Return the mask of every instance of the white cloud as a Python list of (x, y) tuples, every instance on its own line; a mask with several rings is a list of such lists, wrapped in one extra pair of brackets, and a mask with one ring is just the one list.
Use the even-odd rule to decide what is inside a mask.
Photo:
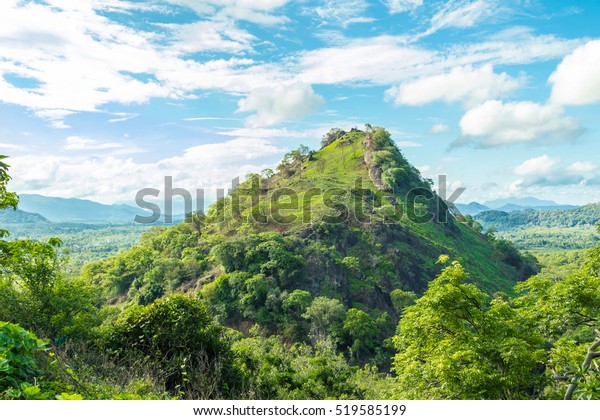
[(513, 172), (518, 175), (524, 176), (535, 175), (546, 175), (553, 171), (556, 166), (561, 160), (558, 158), (552, 158), (547, 155), (543, 155), (533, 158), (529, 159), (525, 161), (513, 169)]
[(595, 163), (587, 161), (578, 161), (573, 163), (566, 168), (567, 171), (573, 173), (579, 173), (584, 174), (595, 171), (595, 170), (599, 168), (599, 165)]
[[(222, 37), (211, 41), (211, 33), (205, 34), (206, 39), (196, 39), (189, 35), (186, 26), (166, 28), (172, 32), (166, 36), (140, 31), (115, 22), (93, 11), (90, 1), (71, 2), (51, 0), (48, 5), (7, 0), (0, 2), (0, 38), (2, 45), (0, 52), (0, 100), (32, 109), (38, 115), (48, 119), (55, 128), (68, 128), (63, 118), (73, 112), (94, 112), (107, 103), (134, 104), (143, 103), (153, 98), (165, 98), (180, 99), (192, 97), (196, 89), (219, 89), (229, 92), (247, 92), (253, 88), (282, 79), (282, 71), (270, 65), (255, 64), (252, 60), (235, 58), (210, 60), (202, 62), (185, 59), (186, 54), (195, 50), (223, 48), (230, 51), (239, 51), (249, 48), (250, 35), (225, 22), (213, 23), (213, 35)], [(23, 88), (11, 84), (4, 77), (6, 73), (37, 81), (37, 87)], [(270, 10), (268, 2), (244, 7), (250, 10)]]
[(439, 124), (434, 124), (428, 131), (429, 134), (443, 134), (449, 132), (450, 130), (449, 126), (446, 125), (441, 123), (437, 123)]
[(49, 121), (50, 125), (54, 128), (59, 129), (63, 129), (70, 128), (70, 126), (66, 124), (64, 120), (67, 116), (75, 114), (75, 112), (66, 110), (56, 109), (45, 109), (41, 110), (35, 111), (35, 115), (39, 117), (43, 118)]
[(365, 0), (323, 0), (321, 5), (315, 8), (310, 8), (309, 10), (314, 13), (321, 23), (331, 23), (346, 27), (354, 23), (365, 23), (372, 22), (374, 19), (365, 15), (369, 6)]
[(251, 91), (246, 98), (242, 99), (238, 102), (238, 112), (249, 112), (256, 111), (256, 114), (252, 115), (246, 119), (246, 125), (252, 127), (258, 127), (272, 125), (287, 119), (294, 119), (302, 117), (311, 113), (323, 104), (324, 100), (321, 96), (315, 93), (310, 85), (299, 82), (288, 85), (280, 84), (273, 87), (263, 87)]
[[(52, 0), (42, 3), (2, 0), (0, 4), (0, 101), (29, 108), (37, 115), (47, 119), (54, 128), (68, 128), (65, 118), (72, 113), (101, 111), (107, 104), (143, 104), (154, 98), (188, 99), (203, 91), (217, 91), (235, 95), (246, 94), (255, 89), (280, 83), (288, 85), (298, 81), (308, 84), (361, 84), (381, 86), (406, 82), (419, 77), (435, 76), (457, 67), (524, 63), (562, 57), (582, 42), (526, 33), (509, 39), (488, 39), (480, 42), (459, 44), (442, 51), (409, 44), (407, 36), (383, 36), (353, 39), (341, 38), (339, 46), (301, 51), (275, 61), (258, 61), (245, 57), (227, 55), (252, 53), (256, 38), (245, 26), (243, 30), (236, 24), (240, 20), (261, 24), (279, 24), (288, 18), (277, 14), (287, 4), (287, 0), (209, 0), (200, 2), (193, 0), (173, 0), (168, 3), (192, 8), (202, 20), (188, 24), (163, 26), (156, 32), (146, 32), (112, 20), (98, 12), (120, 7), (123, 11), (134, 10), (143, 3), (108, 0), (84, 0), (78, 1)], [(12, 84), (4, 78), (6, 73), (36, 81), (36, 87), (23, 88)], [(195, 51), (221, 52), (226, 55), (202, 59), (189, 54)], [(367, 57), (370, 65), (363, 65)]]
[(493, 16), (497, 16), (506, 10), (498, 0), (457, 0), (446, 2), (431, 19), (429, 28), (422, 36), (426, 36), (434, 33), (441, 29), (448, 28), (469, 28)]
[(102, 150), (109, 149), (122, 148), (125, 146), (119, 143), (113, 142), (103, 142), (96, 140), (84, 137), (76, 136), (70, 136), (65, 139), (65, 143), (64, 150)]
[[(297, 79), (310, 84), (354, 84), (382, 86), (442, 74), (458, 67), (470, 66), (479, 67), (487, 64), (496, 65), (507, 65), (522, 64), (553, 59), (563, 56), (581, 44), (581, 40), (567, 40), (548, 35), (537, 36), (528, 32), (523, 32), (509, 39), (485, 39), (479, 42), (457, 44), (445, 50), (428, 49), (408, 44), (408, 39), (404, 36), (380, 36), (368, 38), (357, 38), (338, 40), (335, 46), (301, 52), (286, 62), (288, 71), (297, 74)], [(363, 64), (368, 60), (368, 65)]]
[(594, 103), (600, 101), (600, 40), (593, 40), (580, 47), (564, 58), (555, 71), (549, 78), (549, 82), (552, 86), (551, 102), (566, 105), (582, 105)]
[(423, 5), (423, 0), (386, 0), (385, 3), (389, 10), (389, 14), (394, 14), (412, 11)]
[(290, 21), (286, 16), (272, 14), (278, 9), (284, 6), (289, 0), (204, 0), (200, 1), (196, 0), (166, 0), (170, 3), (188, 7), (193, 10), (200, 16), (210, 16), (217, 20), (231, 19), (245, 21), (263, 25), (275, 25), (284, 23)]
[(173, 31), (174, 47), (186, 53), (192, 53), (204, 51), (225, 51), (235, 53), (252, 50), (252, 42), (256, 40), (256, 37), (246, 31), (239, 28), (232, 22), (226, 22), (200, 21), (192, 23), (166, 26)]
[(504, 103), (496, 100), (490, 100), (468, 111), (460, 120), (461, 136), (452, 146), (458, 146), (472, 144), (479, 147), (495, 147), (514, 144), (541, 141), (549, 142), (556, 141), (573, 141), (582, 135), (585, 130), (571, 117), (564, 117), (562, 108), (550, 105), (543, 105), (529, 101)]
[[(24, 148), (23, 146), (14, 144), (6, 143), (0, 143), (0, 150), (6, 151), (4, 150), (14, 151), (23, 150)], [(1, 151), (0, 154), (3, 154)]]
[(112, 118), (108, 120), (109, 123), (113, 123), (122, 122), (138, 117), (140, 115), (137, 113), (131, 113), (117, 112), (111, 114), (117, 117), (116, 118)]
[[(543, 155), (526, 160), (512, 170), (512, 173), (524, 177), (513, 184), (516, 189), (529, 189), (533, 187), (538, 189), (562, 187), (574, 187), (589, 184), (591, 178), (586, 180), (583, 174), (588, 174), (598, 168), (598, 165), (588, 162), (576, 162), (566, 167), (558, 165), (561, 159), (550, 157), (547, 155)], [(530, 190), (530, 193), (535, 194), (536, 190)]]
[(449, 72), (433, 76), (423, 77), (413, 81), (409, 81), (393, 87), (386, 91), (386, 98), (398, 105), (410, 105), (414, 106), (423, 105), (437, 101), (443, 101), (449, 103), (463, 101), (469, 106), (473, 106), (488, 99), (500, 96), (517, 88), (523, 83), (522, 79), (514, 79), (506, 73), (495, 74), (491, 63), (474, 69), (471, 65), (460, 67), (455, 67)]
[(25, 155), (8, 158), (13, 178), (11, 188), (22, 193), (37, 193), (51, 196), (85, 198), (105, 203), (124, 202), (132, 202), (137, 191), (143, 188), (156, 188), (163, 190), (164, 176), (173, 176), (174, 187), (181, 187), (193, 192), (199, 188), (206, 188), (206, 198), (214, 200), (217, 188), (229, 187), (231, 179), (275, 165), (286, 150), (268, 139), (237, 138), (225, 142), (200, 145), (188, 148), (178, 155), (152, 162), (140, 163), (129, 157), (86, 155), (59, 156), (50, 154), (38, 155)]

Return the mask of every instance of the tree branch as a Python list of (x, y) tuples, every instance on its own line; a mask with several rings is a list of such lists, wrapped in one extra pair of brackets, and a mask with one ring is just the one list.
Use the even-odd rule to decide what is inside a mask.
[[(586, 370), (591, 364), (594, 359), (600, 357), (600, 352), (596, 352), (594, 351), (600, 347), (600, 331), (596, 330), (597, 336), (598, 334), (596, 341), (589, 347), (587, 355), (582, 365), (582, 370)], [(580, 374), (576, 374), (572, 380), (566, 392), (564, 400), (571, 400), (573, 394), (577, 387), (580, 378)]]

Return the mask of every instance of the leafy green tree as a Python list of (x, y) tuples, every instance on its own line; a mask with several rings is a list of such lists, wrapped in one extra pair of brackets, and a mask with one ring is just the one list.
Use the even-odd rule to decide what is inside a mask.
[(563, 276), (551, 270), (537, 275), (520, 284), (515, 288), (521, 295), (514, 300), (523, 317), (533, 324), (535, 329), (542, 332), (550, 348), (547, 363), (547, 377), (551, 380), (546, 394), (552, 398), (561, 398), (566, 395), (570, 398), (600, 398), (600, 376), (592, 363), (597, 353), (597, 330), (600, 323), (600, 297), (598, 291), (600, 287), (600, 244), (590, 250), (580, 267)]
[(346, 310), (343, 304), (336, 299), (332, 299), (322, 296), (315, 299), (302, 316), (310, 321), (310, 336), (314, 343), (325, 341), (327, 338), (337, 343), (340, 339), (341, 331), (346, 315)]
[(111, 326), (107, 328), (106, 339), (108, 348), (123, 359), (123, 363), (137, 363), (142, 360), (154, 369), (154, 374), (163, 381), (165, 388), (176, 395), (180, 393), (187, 398), (206, 398), (231, 397), (241, 382), (241, 375), (234, 367), (231, 359), (230, 342), (225, 329), (212, 323), (212, 319), (202, 301), (183, 295), (171, 295), (157, 300), (146, 306), (135, 306), (125, 310)]
[(474, 285), (466, 283), (467, 274), (458, 262), (453, 262), (430, 284), (428, 289), (414, 305), (406, 309), (404, 317), (400, 321), (394, 341), (398, 351), (394, 359), (394, 369), (398, 377), (397, 396), (404, 398), (461, 399), (516, 399), (532, 397), (543, 381), (537, 365), (544, 359), (543, 339), (531, 323), (502, 298), (497, 298), (489, 302), (489, 297)]
[[(233, 345), (233, 349), (236, 355), (236, 362), (246, 379), (246, 388), (251, 396), (258, 399), (318, 399), (355, 399), (364, 398), (364, 390), (357, 382), (357, 368), (349, 365), (341, 354), (335, 352), (331, 346), (320, 344), (315, 347), (303, 344), (297, 344), (290, 347), (281, 343), (279, 337), (273, 336), (266, 338), (255, 336), (236, 341)], [(367, 379), (368, 375), (361, 374), (361, 379)]]
[(8, 173), (9, 165), (3, 161), (8, 157), (0, 154), (0, 209), (11, 208), (16, 209), (18, 202), (18, 196), (13, 192), (8, 192), (6, 188), (8, 183), (11, 178)]
[(301, 315), (305, 312), (306, 308), (310, 305), (312, 301), (312, 297), (310, 292), (296, 289), (285, 297), (282, 303), (282, 307), (287, 313), (291, 314), (294, 318), (299, 319)]
[(349, 335), (352, 341), (351, 348), (357, 359), (360, 359), (362, 353), (367, 353), (373, 351), (376, 346), (376, 341), (378, 334), (378, 328), (376, 322), (365, 312), (356, 308), (352, 308), (347, 311), (346, 319), (343, 326), (343, 330)]

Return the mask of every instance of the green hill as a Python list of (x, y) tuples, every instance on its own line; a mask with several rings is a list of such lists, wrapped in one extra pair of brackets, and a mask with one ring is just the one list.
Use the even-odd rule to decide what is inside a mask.
[[(531, 264), (521, 258), (509, 244), (498, 243), (450, 215), (447, 206), (431, 189), (431, 184), (404, 158), (386, 130), (369, 128), (365, 131), (353, 130), (347, 133), (334, 129), (326, 136), (321, 150), (313, 152), (303, 147), (286, 154), (275, 172), (271, 171), (250, 175), (228, 196), (214, 203), (205, 214), (189, 215), (188, 222), (169, 228), (155, 228), (144, 235), (139, 245), (113, 258), (87, 266), (85, 274), (103, 287), (115, 302), (131, 299), (143, 305), (171, 291), (195, 291), (203, 295), (223, 322), (244, 331), (256, 322), (271, 331), (280, 333), (288, 327), (295, 298), (306, 293), (309, 298), (324, 297), (336, 299), (346, 307), (366, 310), (375, 320), (383, 316), (392, 332), (404, 297), (422, 293), (441, 268), (435, 264), (441, 253), (460, 261), (471, 274), (471, 281), (490, 292), (510, 292), (516, 281), (532, 273)], [(289, 330), (289, 338), (294, 339), (301, 332)]]

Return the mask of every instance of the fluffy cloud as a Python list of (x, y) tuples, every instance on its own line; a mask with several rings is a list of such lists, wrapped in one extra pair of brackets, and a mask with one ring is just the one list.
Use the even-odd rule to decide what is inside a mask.
[(272, 125), (287, 119), (294, 119), (302, 117), (309, 114), (318, 108), (324, 101), (322, 97), (314, 92), (311, 86), (305, 83), (298, 82), (288, 85), (280, 84), (273, 87), (264, 87), (256, 89), (250, 92), (247, 97), (238, 102), (238, 112), (249, 112), (256, 111), (256, 114), (252, 115), (246, 119), (246, 125), (252, 127), (258, 127)]
[(552, 86), (552, 90), (551, 101), (554, 103), (568, 105), (582, 105), (594, 103), (600, 101), (600, 40), (593, 40), (580, 47), (564, 58), (555, 71), (549, 78), (549, 82)]
[(419, 7), (423, 5), (423, 0), (386, 0), (385, 3), (389, 10), (390, 14), (394, 14), (406, 12), (414, 10)]
[[(487, 65), (518, 64), (564, 56), (582, 43), (578, 40), (567, 40), (548, 35), (536, 36), (529, 32), (517, 34), (509, 39), (490, 39), (457, 45), (449, 49), (437, 50), (410, 44), (406, 35), (347, 39), (341, 36), (338, 46), (299, 51), (277, 61), (256, 61), (247, 57), (260, 41), (246, 24), (243, 29), (237, 24), (241, 20), (261, 25), (276, 25), (288, 20), (280, 12), (288, 0), (209, 0), (205, 1), (179, 0), (151, 4), (110, 0), (48, 0), (42, 3), (4, 0), (0, 4), (0, 101), (29, 108), (56, 128), (68, 128), (66, 118), (73, 113), (102, 111), (109, 104), (140, 104), (155, 98), (189, 99), (205, 91), (217, 91), (236, 95), (246, 94), (260, 87), (279, 83), (287, 85), (299, 81), (309, 84), (362, 84), (381, 86), (409, 83), (416, 78), (450, 74), (457, 68), (478, 68), (473, 72), (483, 72)], [(154, 22), (160, 30), (149, 32), (109, 18), (105, 11), (127, 13), (141, 9), (175, 14), (179, 7), (192, 8), (199, 20), (180, 25), (166, 25)], [(438, 26), (464, 26), (470, 22), (481, 1), (475, 6), (454, 2), (436, 20)], [(481, 89), (508, 89), (511, 80), (501, 75), (487, 75), (491, 86), (485, 84)], [(347, 19), (361, 18), (366, 1), (354, 0), (347, 7)], [(36, 82), (26, 87), (11, 83), (15, 77)], [(264, 124), (270, 119), (256, 116), (254, 123)], [(197, 52), (210, 52), (206, 59), (198, 58)], [(444, 101), (457, 93), (447, 92)], [(480, 97), (472, 92), (464, 98)], [(399, 7), (405, 3), (389, 1)]]
[(434, 124), (428, 131), (429, 134), (442, 134), (446, 133), (450, 131), (450, 129), (447, 125), (440, 123), (436, 124)]
[(521, 143), (564, 141), (573, 141), (582, 135), (585, 131), (573, 118), (564, 116), (562, 108), (551, 105), (543, 105), (529, 101), (504, 103), (496, 100), (490, 100), (468, 111), (460, 120), (461, 136), (452, 146), (473, 145), (480, 147), (495, 147)]
[(525, 161), (513, 169), (513, 172), (518, 175), (528, 176), (531, 175), (545, 175), (551, 172), (556, 166), (560, 160), (559, 158), (552, 158), (547, 155), (543, 155), (538, 157), (532, 158)]
[[(108, 103), (133, 104), (146, 102), (152, 98), (166, 98), (181, 99), (193, 97), (193, 92), (200, 89), (220, 89), (230, 92), (247, 92), (255, 87), (282, 79), (279, 70), (256, 64), (251, 60), (234, 58), (213, 60), (202, 62), (185, 59), (186, 54), (201, 50), (215, 50), (235, 52), (248, 50), (253, 37), (227, 20), (166, 27), (166, 35), (145, 32), (117, 23), (98, 13), (93, 7), (116, 6), (113, 2), (105, 2), (48, 0), (47, 4), (7, 0), (0, 2), (0, 39), (3, 47), (0, 51), (0, 100), (32, 109), (38, 116), (48, 119), (54, 128), (67, 128), (64, 118), (75, 112), (95, 112)], [(243, 6), (252, 11), (269, 11), (282, 2), (264, 2)], [(34, 86), (24, 87), (14, 85), (6, 75), (35, 81)]]
[(582, 175), (589, 175), (599, 167), (591, 162), (577, 161), (567, 166), (559, 165), (561, 159), (546, 155), (542, 155), (527, 160), (512, 169), (513, 173), (522, 177), (513, 184), (514, 188), (545, 187), (576, 186), (577, 185), (592, 185), (594, 177), (587, 179)]
[(448, 103), (464, 101), (470, 106), (480, 103), (488, 99), (493, 98), (514, 90), (522, 84), (522, 80), (512, 78), (507, 73), (495, 74), (492, 65), (488, 64), (475, 69), (471, 66), (456, 67), (447, 73), (422, 78), (395, 86), (386, 91), (386, 97), (399, 105), (423, 105), (437, 101), (443, 101)]
[(175, 186), (194, 191), (199, 188), (204, 188), (208, 199), (214, 200), (217, 188), (229, 187), (232, 178), (273, 166), (285, 151), (270, 139), (236, 138), (225, 142), (201, 145), (188, 148), (182, 154), (151, 162), (141, 163), (129, 158), (101, 154), (102, 150), (96, 150), (93, 155), (77, 154), (69, 156), (47, 155), (24, 155), (8, 158), (13, 178), (11, 188), (22, 193), (33, 192), (53, 196), (85, 198), (105, 203), (113, 203), (119, 201), (133, 202), (137, 191), (143, 188), (157, 188), (163, 190), (164, 176), (172, 176)]
[(587, 161), (577, 161), (568, 166), (566, 169), (568, 172), (575, 173), (586, 174), (594, 171), (599, 168), (599, 165), (595, 163)]

